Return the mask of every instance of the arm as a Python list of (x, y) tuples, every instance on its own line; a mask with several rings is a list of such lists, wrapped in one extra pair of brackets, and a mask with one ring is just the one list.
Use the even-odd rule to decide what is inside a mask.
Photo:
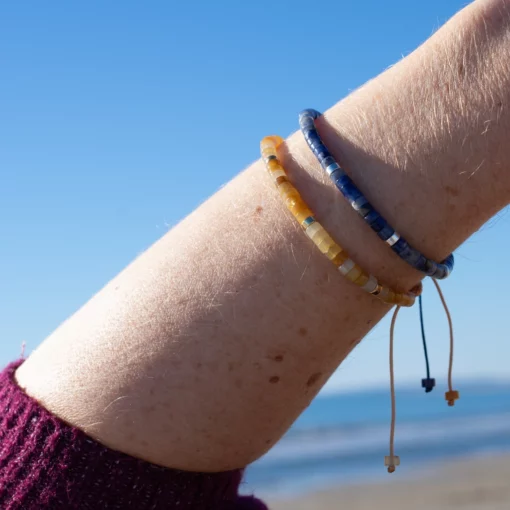
[[(135, 261), (47, 339), (16, 372), (19, 384), (57, 415), (108, 446), (161, 465), (195, 471), (220, 471), (244, 466), (263, 454), (288, 428), (350, 351), (389, 309), (344, 280), (316, 250), (286, 212), (259, 161), (216, 194)], [(428, 256), (441, 260), (506, 204), (510, 195), (510, 145), (508, 141), (510, 85), (509, 60), (510, 15), (505, 1), (485, 0), (471, 4), (411, 55), (332, 108), (319, 123), (322, 135), (370, 200), (405, 237)], [(299, 133), (289, 138), (282, 160), (294, 182), (325, 226), (362, 266), (386, 283), (406, 291), (422, 278), (385, 247), (340, 197), (318, 167)]]

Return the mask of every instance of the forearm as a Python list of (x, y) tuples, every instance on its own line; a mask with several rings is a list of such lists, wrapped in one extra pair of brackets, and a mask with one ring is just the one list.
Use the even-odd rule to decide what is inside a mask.
[[(286, 211), (259, 161), (222, 189), (133, 263), (43, 343), (18, 371), (18, 382), (49, 409), (107, 445), (159, 464), (191, 470), (220, 470), (243, 466), (263, 453), (282, 435), (343, 359), (389, 309), (347, 281), (320, 255)], [(479, 2), (455, 18), (420, 49), (331, 109), (319, 123), (323, 137), (374, 205), (403, 235), (424, 253), (440, 261), (508, 202), (510, 186), (507, 163), (510, 159), (508, 99), (508, 18), (498, 23), (494, 13), (504, 2)], [(422, 277), (394, 255), (361, 221), (321, 172), (299, 133), (291, 137), (282, 159), (294, 183), (328, 229), (361, 265), (387, 284), (408, 290)]]

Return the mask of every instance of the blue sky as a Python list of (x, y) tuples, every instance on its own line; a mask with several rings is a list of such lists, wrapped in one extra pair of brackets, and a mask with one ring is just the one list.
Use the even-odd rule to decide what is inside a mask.
[[(297, 129), (297, 113), (306, 106), (324, 110), (414, 49), (466, 2), (438, 0), (423, 2), (396, 1), (250, 2), (182, 2), (157, 0), (149, 2), (55, 2), (3, 2), (0, 7), (0, 360), (3, 364), (18, 356), (23, 339), (30, 350), (137, 255), (258, 156), (259, 138), (272, 132), (285, 136)], [(454, 318), (457, 340), (456, 373), (461, 377), (509, 377), (508, 300), (506, 293), (510, 285), (508, 219), (504, 213), (458, 250), (456, 271), (443, 287)], [(387, 383), (387, 355), (388, 323), (385, 319), (358, 348), (329, 383), (331, 388), (348, 388)], [(423, 372), (417, 308), (403, 311), (397, 327), (396, 366), (398, 382), (419, 381)], [(426, 323), (434, 374), (440, 379), (446, 374), (448, 327), (432, 284), (427, 284), (425, 296)], [(335, 78), (321, 80), (324, 69)]]

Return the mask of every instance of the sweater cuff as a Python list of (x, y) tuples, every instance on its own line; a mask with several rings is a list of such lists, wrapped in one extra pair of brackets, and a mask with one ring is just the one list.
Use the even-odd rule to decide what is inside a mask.
[(161, 467), (106, 447), (87, 436), (80, 430), (64, 423), (23, 392), (14, 379), (15, 370), (25, 360), (20, 360), (9, 365), (0, 374), (0, 508), (4, 510), (68, 510), (72, 509), (117, 510), (167, 510), (175, 508), (185, 510), (264, 509), (265, 505), (252, 498), (240, 498), (237, 494), (242, 477), (242, 470), (219, 473), (193, 473)]

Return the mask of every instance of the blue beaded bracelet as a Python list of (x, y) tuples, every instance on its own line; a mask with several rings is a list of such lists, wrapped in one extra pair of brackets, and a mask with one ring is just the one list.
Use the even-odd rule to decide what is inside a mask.
[(322, 141), (315, 126), (315, 121), (321, 114), (313, 109), (306, 109), (300, 113), (299, 118), (300, 127), (308, 145), (322, 166), (336, 186), (351, 205), (379, 237), (389, 245), (393, 251), (414, 268), (436, 279), (444, 279), (452, 272), (454, 264), (454, 258), (452, 253), (443, 261), (438, 263), (426, 257), (420, 252), (414, 248), (389, 225), (387, 221), (382, 217), (368, 201), (350, 178), (336, 161)]

